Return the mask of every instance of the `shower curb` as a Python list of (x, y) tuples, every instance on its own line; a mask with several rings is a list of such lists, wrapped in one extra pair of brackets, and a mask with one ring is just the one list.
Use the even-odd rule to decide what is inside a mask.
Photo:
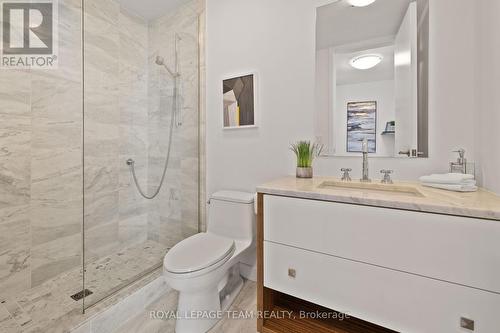
[(138, 289), (133, 291), (116, 303), (94, 314), (84, 322), (68, 332), (75, 333), (107, 333), (112, 332), (119, 328), (122, 324), (135, 315), (145, 310), (151, 304), (171, 289), (166, 283), (160, 269), (153, 273), (159, 275), (151, 281)]

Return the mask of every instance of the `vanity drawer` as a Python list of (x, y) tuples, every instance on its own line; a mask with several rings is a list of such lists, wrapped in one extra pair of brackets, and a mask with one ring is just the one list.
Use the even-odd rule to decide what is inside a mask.
[(475, 320), (475, 333), (488, 333), (497, 332), (500, 325), (500, 318), (497, 313), (500, 308), (500, 295), (392, 270), (295, 248), (266, 241), (264, 245), (264, 286), (334, 310), (347, 313), (352, 316), (398, 331), (408, 333), (436, 332), (443, 333), (467, 332), (460, 328), (460, 318), (463, 317)]
[(266, 195), (264, 195), (264, 239), (270, 241), (393, 269), (495, 292), (500, 292), (500, 222), (452, 216), (321, 201)]

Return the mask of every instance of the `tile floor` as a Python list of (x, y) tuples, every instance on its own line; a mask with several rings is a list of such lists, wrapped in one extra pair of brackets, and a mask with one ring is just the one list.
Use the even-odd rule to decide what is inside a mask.
[[(149, 306), (146, 310), (123, 324), (119, 329), (112, 333), (174, 333), (175, 320), (150, 319), (150, 311), (175, 311), (177, 302), (177, 292), (171, 290)], [(256, 319), (238, 319), (228, 318), (220, 321), (209, 333), (256, 333)], [(256, 311), (256, 283), (249, 281), (245, 281), (244, 287), (228, 311)]]
[[(93, 311), (86, 315), (82, 315), (82, 302), (71, 299), (71, 295), (81, 290), (82, 286), (82, 280), (81, 269), (77, 269), (62, 274), (38, 286), (12, 297), (3, 299), (0, 295), (0, 333), (49, 333), (67, 332), (90, 315)], [(164, 246), (151, 240), (141, 244), (115, 252), (114, 254), (87, 265), (86, 287), (95, 293), (85, 299), (88, 306), (135, 281), (141, 273), (152, 270), (160, 265), (166, 251)]]

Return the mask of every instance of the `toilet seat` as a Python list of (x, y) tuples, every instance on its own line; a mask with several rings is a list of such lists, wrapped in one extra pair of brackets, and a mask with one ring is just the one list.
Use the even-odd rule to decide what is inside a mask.
[(184, 240), (175, 245), (166, 255), (164, 261), (164, 266), (167, 271), (174, 274), (188, 274), (205, 270), (209, 268), (214, 269), (224, 263), (231, 257), (235, 250), (235, 244), (234, 240), (209, 233), (199, 233)]

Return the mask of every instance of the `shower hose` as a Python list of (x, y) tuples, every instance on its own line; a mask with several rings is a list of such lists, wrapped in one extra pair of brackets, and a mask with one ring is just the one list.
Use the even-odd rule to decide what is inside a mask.
[(169, 138), (166, 157), (161, 179), (159, 184), (153, 194), (149, 195), (142, 189), (138, 181), (137, 176), (135, 170), (135, 161), (132, 159), (128, 159), (126, 162), (132, 174), (134, 182), (140, 195), (146, 199), (151, 200), (155, 198), (160, 192), (164, 182), (169, 164), (171, 148), (173, 136), (174, 126), (174, 116), (177, 111), (177, 96), (178, 92), (177, 85), (177, 78), (174, 78), (174, 92), (173, 105), (174, 107), (170, 117), (170, 127)]

